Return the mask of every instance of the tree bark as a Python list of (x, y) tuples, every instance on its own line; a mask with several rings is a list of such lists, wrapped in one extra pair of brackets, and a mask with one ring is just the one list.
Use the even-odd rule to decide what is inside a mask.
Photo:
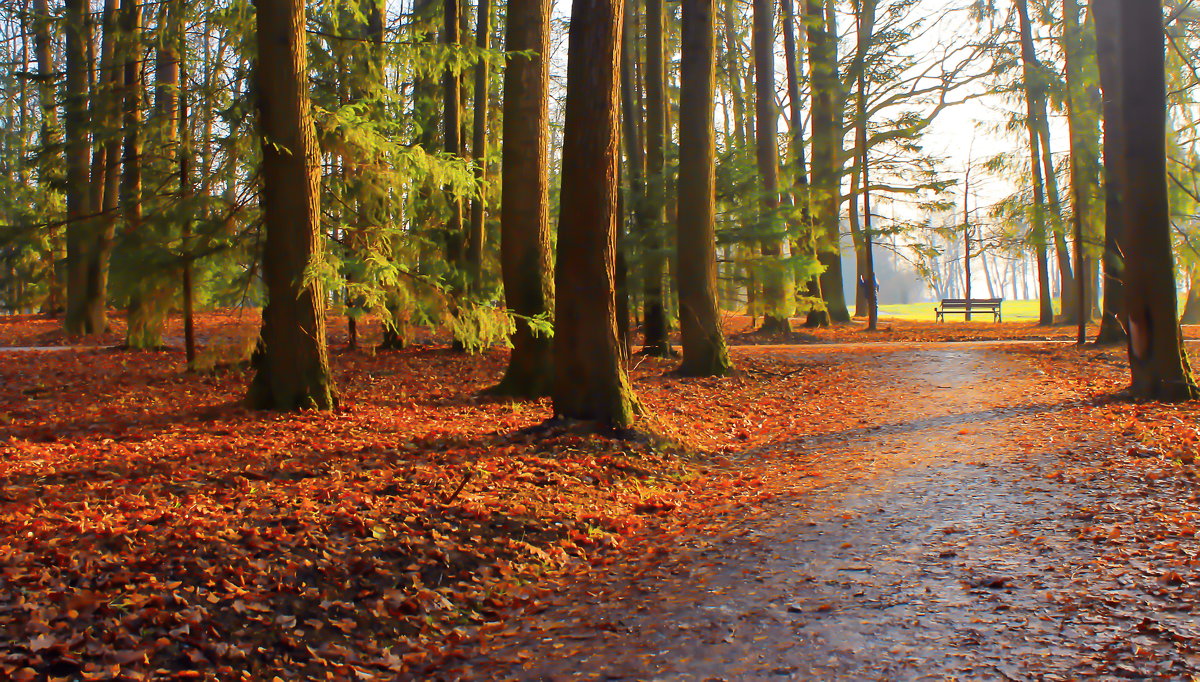
[(836, 29), (832, 12), (828, 12), (824, 0), (807, 0), (806, 22), (808, 27), (811, 78), (812, 160), (812, 179), (813, 211), (820, 240), (820, 262), (826, 268), (820, 279), (821, 290), (830, 320), (834, 322), (849, 322), (850, 316), (846, 303), (842, 281), (842, 267), (840, 251), (840, 222), (843, 126), (840, 113), (843, 100), (837, 66)]
[[(40, 143), (41, 147), (38, 153), (38, 183), (44, 196), (50, 196), (61, 191), (63, 179), (61, 172), (62, 160), (62, 133), (60, 126), (55, 80), (55, 65), (51, 31), (52, 18), (47, 0), (33, 0), (33, 24), (35, 52), (38, 68), (38, 94), (41, 113)], [(65, 256), (62, 229), (55, 227), (48, 230), (46, 250), (42, 255), (45, 265), (47, 295), (41, 308), (45, 313), (56, 314), (64, 308), (66, 295), (64, 278), (65, 270), (61, 261)]]
[[(451, 67), (447, 67), (442, 77), (443, 113), (443, 151), (452, 156), (459, 158), (462, 154), (461, 91), (461, 76)], [(466, 236), (463, 229), (463, 209), (461, 197), (446, 187), (445, 194), (451, 212), (445, 230), (447, 261), (459, 270), (459, 277), (465, 275), (466, 266), (465, 259)], [(461, 42), (459, 8), (459, 0), (443, 0), (443, 10), (442, 43), (452, 49), (457, 48)]]
[(89, 181), (88, 155), (89, 149), (88, 122), (88, 76), (90, 69), (87, 57), (91, 36), (87, 0), (64, 0), (65, 14), (65, 43), (66, 97), (64, 123), (65, 132), (67, 252), (67, 312), (64, 325), (66, 333), (72, 335), (96, 334), (104, 330), (95, 328), (88, 316), (88, 287)]
[(1039, 70), (1040, 66), (1034, 50), (1031, 27), (1028, 16), (1027, 0), (1016, 0), (1020, 21), (1021, 46), (1027, 115), (1026, 121), (1030, 147), (1034, 199), (1031, 234), (1036, 255), (1039, 289), (1039, 324), (1050, 325), (1054, 321), (1048, 257), (1048, 244), (1045, 188), (1038, 130), (1039, 110), (1043, 116), (1045, 111)]
[(508, 0), (504, 50), (511, 52), (532, 51), (531, 56), (511, 56), (504, 71), (503, 130), (501, 194), (501, 260), (506, 306), (517, 315), (508, 368), (496, 391), (514, 397), (533, 399), (550, 394), (554, 374), (551, 336), (536, 332), (528, 321), (537, 317), (548, 321), (553, 312), (554, 297), (549, 224), (548, 132), (549, 46), (552, 0)]
[(1079, 0), (1064, 0), (1063, 50), (1066, 57), (1067, 91), (1067, 107), (1070, 142), (1072, 216), (1075, 235), (1076, 291), (1076, 321), (1079, 325), (1077, 342), (1081, 345), (1087, 341), (1086, 323), (1091, 319), (1091, 294), (1093, 289), (1088, 244), (1098, 232), (1098, 199), (1100, 191), (1099, 162), (1099, 118), (1095, 56), (1095, 41), (1088, 39), (1089, 34), (1080, 20)]
[(1104, 121), (1105, 229), (1103, 264), (1104, 286), (1102, 319), (1096, 343), (1107, 345), (1123, 344), (1127, 341), (1126, 326), (1124, 319), (1124, 250), (1122, 244), (1123, 189), (1121, 185), (1117, 151), (1123, 144), (1121, 136), (1124, 125), (1121, 105), (1119, 63), (1119, 0), (1092, 0), (1092, 9), (1096, 26), (1099, 73), (1103, 92), (1102, 104)]
[(667, 115), (666, 84), (664, 68), (663, 15), (662, 0), (646, 0), (646, 122), (647, 164), (645, 180), (646, 194), (642, 208), (644, 220), (642, 224), (643, 266), (642, 277), (644, 314), (643, 349), (648, 355), (668, 357), (672, 354), (664, 295), (664, 279), (666, 264), (664, 241), (666, 221), (666, 159)]
[(783, 242), (787, 231), (782, 224), (779, 206), (778, 112), (775, 101), (774, 62), (774, 0), (754, 0), (752, 37), (756, 78), (755, 77), (756, 158), (762, 193), (759, 216), (761, 247), (763, 259), (763, 324), (761, 330), (765, 332), (790, 332), (790, 317), (793, 312), (785, 276)]
[(262, 139), (262, 204), (266, 238), (262, 270), (269, 300), (263, 312), (260, 352), (254, 358), (256, 373), (249, 388), (248, 403), (257, 409), (333, 409), (337, 402), (328, 364), (324, 296), (319, 283), (308, 270), (322, 259), (322, 236), (319, 226), (319, 155), (309, 96), (306, 39), (306, 10), (304, 0), (256, 0), (257, 60), (255, 71), (260, 131)]
[(594, 422), (606, 427), (627, 428), (634, 422), (637, 405), (625, 370), (616, 323), (615, 276), (615, 248), (617, 213), (619, 115), (618, 85), (620, 36), (622, 23), (621, 0), (574, 0), (569, 33), (566, 113), (563, 143), (561, 208), (556, 269), (557, 302), (555, 324), (553, 405), (556, 417)]
[(1119, 175), (1124, 192), (1123, 209), (1126, 257), (1126, 311), (1129, 327), (1129, 357), (1132, 377), (1131, 392), (1139, 398), (1168, 401), (1190, 400), (1199, 396), (1184, 349), (1178, 319), (1167, 178), (1166, 134), (1167, 130), (1167, 97), (1165, 73), (1165, 44), (1161, 0), (1145, 2), (1121, 2), (1119, 16), (1120, 92), (1124, 141), (1118, 152)]
[[(478, 292), (482, 283), (482, 270), (485, 235), (485, 215), (486, 207), (484, 187), (487, 179), (487, 136), (489, 85), (489, 65), (486, 59), (481, 58), (475, 68), (472, 134), (472, 156), (475, 166), (474, 171), (480, 196), (472, 197), (466, 255), (468, 280), (472, 290)], [(481, 52), (488, 49), (491, 29), (490, 20), (491, 7), (490, 0), (478, 0), (475, 32), (476, 46)]]
[[(154, 258), (155, 241), (165, 238), (165, 234), (143, 219), (143, 151), (145, 134), (141, 108), (146, 86), (142, 73), (142, 10), (140, 1), (135, 0), (122, 7), (122, 21), (125, 40), (123, 126), (125, 136), (122, 157), (121, 203), (123, 208), (125, 265), (132, 269), (147, 268), (128, 288), (129, 296), (127, 310), (126, 347), (133, 349), (152, 349), (164, 346), (162, 337), (168, 304), (166, 288), (171, 280), (159, 268), (163, 265)], [(154, 104), (156, 120), (165, 124), (173, 140), (177, 110), (178, 56), (171, 47), (160, 51), (156, 72), (159, 78), (174, 80), (174, 85), (158, 87)]]
[(680, 153), (677, 275), (683, 352), (682, 373), (689, 376), (722, 376), (733, 369), (721, 328), (716, 296), (715, 193), (715, 140), (714, 97), (716, 72), (714, 16), (715, 0), (682, 0), (682, 50), (680, 67)]

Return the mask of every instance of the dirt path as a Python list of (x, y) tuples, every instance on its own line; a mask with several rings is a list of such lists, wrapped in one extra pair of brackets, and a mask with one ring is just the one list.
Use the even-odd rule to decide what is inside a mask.
[[(1117, 435), (1066, 432), (1056, 426), (1055, 414), (1071, 405), (1034, 397), (1041, 372), (988, 345), (912, 347), (847, 355), (852, 362), (868, 363), (877, 380), (867, 388), (868, 403), (886, 407), (860, 429), (773, 444), (767, 450), (819, 454), (834, 470), (839, 459), (869, 459), (872, 463), (868, 477), (832, 482), (815, 492), (772, 505), (769, 515), (745, 521), (721, 537), (695, 538), (680, 556), (668, 557), (655, 573), (602, 585), (582, 585), (539, 614), (526, 616), (517, 631), (454, 670), (442, 670), (440, 679), (740, 680), (745, 679), (1067, 679), (1093, 675), (1170, 678), (1197, 667), (1152, 638), (1140, 644), (1152, 666), (1141, 670), (1115, 661), (1152, 616), (1157, 627), (1187, 632), (1200, 626), (1190, 615), (1155, 608), (1153, 613), (1110, 613), (1099, 603), (1075, 599), (1081, 571), (1097, 558), (1097, 545), (1078, 539), (1087, 519), (1077, 511), (1095, 506), (1107, 492), (1056, 476), (1063, 454), (1123, 447)], [(818, 347), (769, 349), (761, 352), (815, 356), (839, 351)]]

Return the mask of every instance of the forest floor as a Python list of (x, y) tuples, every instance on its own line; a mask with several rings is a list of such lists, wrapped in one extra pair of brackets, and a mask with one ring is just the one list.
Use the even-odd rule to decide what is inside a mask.
[[(670, 361), (639, 358), (631, 375), (658, 439), (627, 443), (565, 431), (529, 432), (550, 414), (547, 403), (513, 404), (479, 397), (503, 372), (504, 351), (467, 358), (431, 344), (393, 353), (334, 350), (333, 366), (343, 405), (335, 414), (263, 415), (238, 404), (249, 377), (243, 368), (183, 374), (178, 350), (127, 353), (101, 345), (52, 353), (0, 352), (0, 677), (15, 679), (318, 679), (764, 679), (1073, 678), (1091, 676), (1184, 679), (1200, 670), (1200, 544), (1194, 459), (1200, 408), (1133, 404), (1113, 397), (1126, 381), (1123, 351), (1038, 342), (942, 343), (936, 338), (1069, 338), (1063, 329), (911, 324), (861, 344), (865, 331), (843, 329), (808, 345), (736, 347), (737, 377), (697, 380), (676, 377)], [(225, 313), (201, 318), (200, 334), (213, 360), (242, 352), (257, 316)], [(74, 346), (42, 318), (0, 318), (0, 346)]]

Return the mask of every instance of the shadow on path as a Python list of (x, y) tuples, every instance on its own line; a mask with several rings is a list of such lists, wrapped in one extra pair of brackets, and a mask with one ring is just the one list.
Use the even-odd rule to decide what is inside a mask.
[(1106, 652), (1127, 636), (1131, 625), (1072, 602), (1078, 574), (1102, 549), (1076, 540), (1084, 523), (1074, 512), (1095, 502), (1090, 491), (1047, 475), (1058, 467), (1064, 449), (1097, 453), (1123, 446), (1118, 435), (1103, 433), (1063, 433), (1055, 418), (1080, 402), (1060, 399), (1038, 401), (1041, 374), (1019, 358), (982, 345), (890, 350), (885, 364), (877, 353), (849, 354), (850, 361), (869, 364), (867, 398), (897, 396), (881, 424), (792, 439), (744, 453), (745, 458), (806, 456), (833, 473), (844, 463), (871, 460), (870, 476), (841, 480), (807, 494), (781, 498), (761, 517), (731, 518), (728, 532), (719, 537), (692, 538), (686, 549), (668, 557), (653, 571), (627, 576), (616, 570), (610, 583), (579, 585), (461, 664), (429, 673), (439, 679), (760, 680), (1071, 679), (1107, 671)]

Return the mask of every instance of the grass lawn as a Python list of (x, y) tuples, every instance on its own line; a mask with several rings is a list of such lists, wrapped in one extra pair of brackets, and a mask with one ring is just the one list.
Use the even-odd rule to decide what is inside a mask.
[[(884, 305), (880, 305), (880, 318), (885, 319), (895, 319), (921, 321), (935, 321), (935, 310), (940, 303), (936, 301), (920, 303)], [(1038, 300), (1018, 301), (1011, 301), (1005, 300), (1002, 305), (1002, 314), (1004, 322), (1022, 322), (1037, 321), (1039, 316)], [(994, 319), (988, 312), (973, 316), (973, 321), (983, 321), (990, 322)], [(963, 315), (951, 315), (950, 320), (963, 321)], [(1060, 305), (1059, 299), (1055, 299), (1054, 304), (1055, 311), (1059, 311)]]

